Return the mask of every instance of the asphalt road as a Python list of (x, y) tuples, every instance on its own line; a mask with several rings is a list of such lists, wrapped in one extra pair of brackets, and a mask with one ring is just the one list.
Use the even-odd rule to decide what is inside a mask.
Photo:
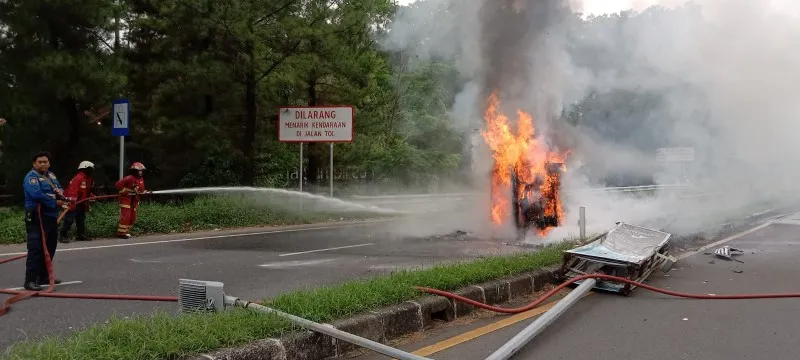
[[(63, 292), (177, 296), (178, 278), (224, 281), (226, 292), (241, 298), (258, 299), (297, 289), (336, 283), (354, 278), (371, 276), (398, 268), (426, 266), (446, 261), (525, 251), (531, 248), (509, 245), (512, 240), (487, 230), (487, 213), (471, 209), (486, 209), (484, 199), (456, 198), (413, 201), (398, 199), (371, 200), (375, 205), (416, 212), (425, 210), (424, 214), (398, 220), (347, 225), (341, 224), (278, 228), (262, 228), (137, 238), (132, 240), (98, 240), (87, 243), (60, 244), (54, 264), (58, 277), (66, 282), (56, 289)], [(4, 348), (19, 340), (66, 334), (106, 320), (112, 315), (127, 316), (151, 313), (155, 310), (178, 311), (175, 303), (34, 298), (13, 305), (12, 312), (0, 318), (0, 345)], [(0, 265), (0, 288), (22, 287), (25, 262), (21, 261)], [(0, 246), (0, 258), (26, 252), (23, 246)], [(457, 229), (467, 231), (470, 235), (447, 236)]]
[[(800, 299), (732, 300), (707, 300), (679, 299), (636, 288), (630, 297), (605, 294), (593, 294), (581, 300), (518, 352), (512, 359), (633, 359), (664, 360), (687, 359), (723, 360), (740, 359), (796, 359), (797, 336), (800, 332)], [(734, 239), (726, 243), (745, 252), (738, 257), (741, 263), (717, 258), (709, 253), (722, 244), (687, 256), (668, 274), (654, 273), (649, 284), (681, 292), (704, 294), (778, 293), (800, 292), (800, 279), (796, 274), (800, 267), (797, 260), (800, 255), (800, 215), (794, 215)], [(533, 321), (534, 317), (448, 348), (443, 341), (469, 338), (475, 329), (495, 323), (509, 316), (497, 316), (467, 325), (431, 330), (422, 340), (400, 346), (406, 351), (415, 351), (427, 346), (437, 347), (442, 350), (427, 356), (439, 360), (483, 359), (492, 353)], [(359, 360), (382, 359), (386, 357), (372, 353), (362, 356)]]
[[(501, 241), (464, 235), (443, 236), (427, 235), (452, 233), (455, 228), (467, 230), (481, 223), (462, 214), (451, 214), (445, 211), (435, 216), (428, 215), (390, 221), (278, 228), (263, 228), (165, 236), (144, 237), (130, 240), (100, 240), (59, 245), (54, 265), (58, 277), (65, 282), (56, 289), (61, 292), (155, 295), (177, 296), (178, 278), (223, 281), (227, 293), (246, 299), (260, 299), (291, 290), (338, 282), (364, 276), (371, 276), (401, 267), (420, 267), (444, 261), (525, 251), (524, 247), (505, 245)], [(13, 305), (11, 312), (0, 318), (0, 344), (4, 348), (19, 340), (67, 333), (106, 320), (113, 314), (124, 316), (149, 313), (157, 309), (172, 312), (177, 311), (177, 303), (33, 298)], [(21, 287), (24, 277), (24, 259), (11, 263), (0, 265), (0, 288)], [(25, 251), (24, 246), (1, 246), (0, 259)], [(7, 297), (0, 294), (0, 302)]]

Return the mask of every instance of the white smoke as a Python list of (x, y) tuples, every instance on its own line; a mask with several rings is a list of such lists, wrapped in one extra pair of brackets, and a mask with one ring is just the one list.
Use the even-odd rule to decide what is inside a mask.
[[(506, 91), (500, 102), (534, 113), (537, 129), (559, 137), (573, 149), (565, 181), (569, 216), (565, 227), (553, 233), (553, 237), (575, 232), (578, 205), (586, 205), (590, 224), (598, 230), (612, 226), (614, 221), (641, 223), (688, 232), (704, 230), (736, 217), (757, 212), (777, 197), (786, 202), (795, 200), (795, 180), (800, 174), (800, 167), (794, 166), (800, 159), (800, 102), (795, 101), (800, 64), (800, 4), (790, 0), (699, 0), (693, 3), (686, 0), (560, 0), (582, 16), (552, 22), (552, 26), (536, 34), (524, 34), (527, 58), (529, 72), (522, 82), (527, 86)], [(481, 27), (485, 4), (492, 2), (523, 8), (530, 0), (420, 0), (396, 15), (388, 38), (383, 41), (385, 49), (415, 54), (421, 59), (454, 59), (463, 75), (471, 80), (460, 94), (453, 110), (454, 120), (482, 126), (483, 78), (493, 70), (481, 45), (487, 32), (502, 33), (501, 29)], [(633, 130), (623, 143), (603, 135), (603, 125), (572, 127), (557, 119), (563, 107), (584, 99), (593, 92), (606, 95), (618, 91), (659, 94), (662, 101), (639, 114), (611, 113), (615, 119), (625, 118)], [(596, 186), (581, 171), (581, 163), (592, 165), (594, 171), (658, 174), (655, 181), (665, 184), (685, 180), (706, 196), (678, 198), (670, 192), (647, 198), (580, 192), (576, 190)], [(655, 153), (631, 146), (655, 141), (666, 146), (694, 146), (695, 161), (666, 167), (655, 161)], [(591, 14), (614, 13), (632, 10), (639, 15), (627, 14), (627, 20), (592, 20)], [(489, 156), (485, 147), (477, 171), (488, 180)], [(572, 53), (574, 37), (596, 52)], [(513, 118), (515, 113), (505, 106), (506, 114)], [(654, 5), (672, 10), (665, 12)]]

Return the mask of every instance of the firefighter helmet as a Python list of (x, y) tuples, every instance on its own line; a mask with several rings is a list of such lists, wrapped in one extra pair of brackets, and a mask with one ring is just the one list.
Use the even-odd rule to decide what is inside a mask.
[(130, 167), (131, 169), (140, 170), (145, 170), (145, 166), (142, 163), (138, 162), (133, 162)]
[(81, 169), (94, 168), (94, 164), (92, 162), (88, 161), (83, 161), (79, 164), (78, 169)]

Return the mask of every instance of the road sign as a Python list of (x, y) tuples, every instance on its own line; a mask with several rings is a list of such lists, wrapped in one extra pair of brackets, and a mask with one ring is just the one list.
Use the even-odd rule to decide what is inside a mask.
[(694, 161), (695, 152), (693, 147), (675, 147), (673, 148), (661, 148), (657, 149), (656, 159), (660, 162), (689, 162)]
[(352, 106), (315, 106), (313, 107), (280, 107), (279, 112), (278, 131), (279, 141), (284, 142), (353, 142), (354, 118)]
[(117, 99), (112, 104), (112, 136), (129, 136), (130, 118), (130, 102), (126, 99)]
[(301, 192), (303, 189), (303, 142), (330, 142), (330, 194), (333, 198), (333, 142), (352, 142), (354, 129), (354, 114), (352, 106), (310, 106), (308, 107), (279, 107), (278, 133), (279, 141), (284, 142), (300, 142), (300, 151), (299, 186)]

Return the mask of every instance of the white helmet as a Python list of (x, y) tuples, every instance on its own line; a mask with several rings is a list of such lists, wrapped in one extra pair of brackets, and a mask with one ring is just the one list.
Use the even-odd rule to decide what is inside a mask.
[(94, 168), (94, 164), (92, 162), (88, 161), (82, 161), (79, 165), (78, 169), (93, 168)]

